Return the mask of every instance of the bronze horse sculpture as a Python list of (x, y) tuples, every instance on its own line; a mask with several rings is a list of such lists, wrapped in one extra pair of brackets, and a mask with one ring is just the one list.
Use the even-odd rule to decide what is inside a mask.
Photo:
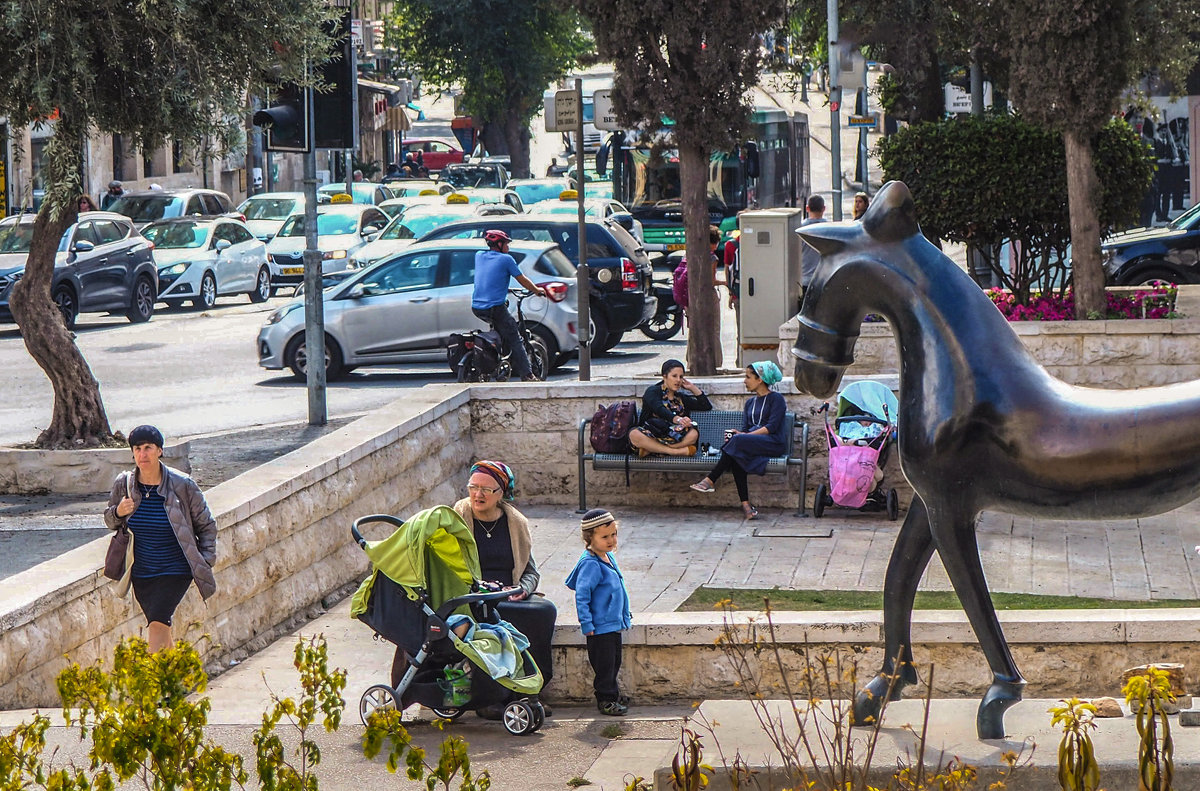
[(917, 681), (910, 648), (910, 623), (915, 592), (933, 552), (937, 551), (980, 644), (994, 678), (976, 713), (979, 739), (1004, 739), (1004, 712), (1021, 698), (1025, 682), (1011, 655), (989, 595), (974, 530), (982, 510), (1069, 520), (1130, 518), (1163, 513), (1196, 498), (1200, 476), (1200, 381), (1127, 391), (1072, 386), (1052, 377), (1028, 352), (999, 311), (969, 276), (921, 235), (911, 194), (905, 184), (893, 181), (883, 187), (860, 222), (809, 225), (799, 233), (823, 256), (803, 300), (795, 349), (797, 389), (823, 399), (836, 393), (866, 314), (880, 314), (889, 321), (900, 348), (898, 460), (916, 495), (894, 545), (884, 583), (885, 662), (881, 671), (855, 698), (854, 723), (867, 724), (879, 715), (883, 697)]

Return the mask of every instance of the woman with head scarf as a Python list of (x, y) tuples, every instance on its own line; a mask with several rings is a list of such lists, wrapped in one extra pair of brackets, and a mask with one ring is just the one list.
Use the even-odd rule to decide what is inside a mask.
[(775, 363), (761, 360), (745, 368), (744, 386), (753, 394), (744, 407), (744, 419), (741, 431), (733, 431), (722, 447), (721, 456), (712, 471), (700, 481), (691, 485), (691, 489), (709, 494), (715, 491), (715, 481), (726, 471), (732, 472), (745, 518), (752, 519), (758, 516), (757, 509), (749, 502), (747, 473), (762, 475), (765, 471), (768, 459), (782, 455), (786, 449), (786, 432), (791, 428), (784, 423), (787, 410), (786, 401), (781, 394), (771, 390), (771, 386), (782, 380), (782, 373)]

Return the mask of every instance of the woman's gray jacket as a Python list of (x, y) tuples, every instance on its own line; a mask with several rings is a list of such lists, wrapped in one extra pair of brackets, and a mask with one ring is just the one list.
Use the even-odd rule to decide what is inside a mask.
[[(161, 463), (163, 473), (158, 492), (163, 497), (166, 514), (191, 569), (193, 578), (202, 597), (207, 600), (217, 589), (212, 569), (216, 556), (217, 525), (197, 484), (186, 474)], [(127, 517), (118, 517), (116, 513), (117, 506), (128, 493), (137, 508), (141, 501), (141, 491), (137, 484), (137, 469), (131, 472), (118, 476), (113, 485), (108, 506), (104, 512), (105, 524), (114, 531), (127, 522)], [(131, 484), (127, 484), (127, 476), (135, 476)]]

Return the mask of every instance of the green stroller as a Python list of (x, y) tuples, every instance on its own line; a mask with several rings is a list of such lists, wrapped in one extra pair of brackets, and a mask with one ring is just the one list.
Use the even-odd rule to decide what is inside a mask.
[[(388, 515), (368, 515), (354, 521), (350, 532), (371, 561), (374, 569), (352, 598), (351, 615), (367, 624), (381, 637), (397, 645), (405, 654), (407, 669), (397, 686), (376, 683), (363, 693), (359, 708), (364, 724), (371, 713), (380, 708), (404, 708), (418, 702), (443, 719), (455, 720), (467, 710), (492, 705), (503, 705), (502, 725), (515, 736), (533, 733), (544, 724), (545, 712), (537, 697), (544, 679), (528, 650), (528, 639), (498, 616), (494, 605), (520, 589), (488, 590), (480, 580), (478, 553), (472, 531), (452, 508), (437, 506), (414, 515), (407, 522)], [(396, 528), (389, 538), (374, 542), (365, 540), (359, 527), (380, 521)], [(480, 681), (483, 676), (495, 680), (495, 684)]]

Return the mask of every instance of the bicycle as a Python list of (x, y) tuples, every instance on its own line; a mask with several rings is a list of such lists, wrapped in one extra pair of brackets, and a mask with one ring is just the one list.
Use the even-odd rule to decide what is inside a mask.
[[(447, 351), (450, 367), (456, 371), (457, 382), (470, 382), (507, 381), (512, 374), (511, 351), (503, 348), (502, 340), (498, 332), (492, 329), (452, 334)], [(524, 318), (523, 301), (536, 294), (522, 289), (509, 289), (509, 293), (517, 298), (517, 324), (530, 364), (531, 373), (536, 381), (544, 381), (551, 366), (550, 354), (543, 341), (529, 330)]]

